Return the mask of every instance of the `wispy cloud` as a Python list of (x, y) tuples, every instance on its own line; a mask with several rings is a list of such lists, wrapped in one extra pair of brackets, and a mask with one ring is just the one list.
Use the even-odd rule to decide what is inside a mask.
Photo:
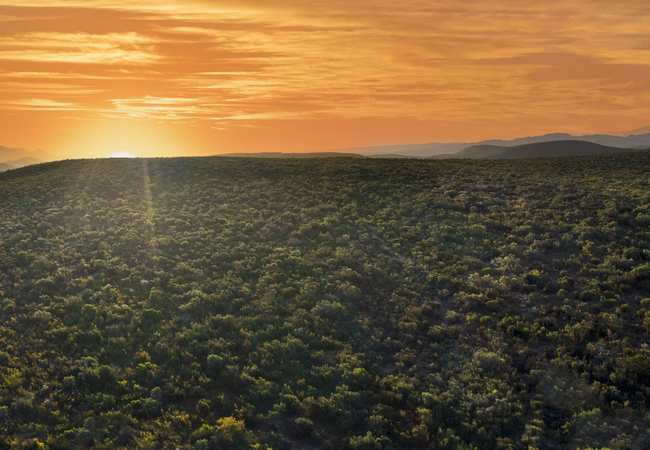
[(160, 56), (153, 52), (152, 41), (148, 38), (133, 32), (125, 33), (92, 34), (84, 33), (32, 32), (0, 37), (0, 60), (67, 63), (112, 64), (149, 64), (159, 60)]
[(25, 100), (20, 100), (0, 102), (0, 109), (8, 109), (32, 111), (69, 111), (81, 109), (80, 106), (73, 103), (57, 101), (49, 99), (23, 99)]
[(96, 95), (104, 92), (106, 90), (85, 88), (79, 85), (62, 83), (44, 82), (33, 82), (10, 81), (0, 84), (0, 91), (6, 95), (18, 92), (25, 93), (48, 93), (52, 95), (61, 96)]
[(130, 118), (144, 120), (160, 120), (183, 121), (193, 120), (206, 117), (215, 111), (214, 106), (206, 105), (201, 99), (191, 98), (164, 98), (158, 97), (146, 96), (142, 98), (130, 99), (111, 99), (112, 108), (101, 111), (101, 115), (112, 118)]

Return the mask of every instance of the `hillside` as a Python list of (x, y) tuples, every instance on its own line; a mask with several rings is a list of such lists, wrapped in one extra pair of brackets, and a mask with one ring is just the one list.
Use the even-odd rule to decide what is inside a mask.
[(57, 158), (49, 153), (42, 150), (38, 150), (30, 151), (23, 148), (11, 148), (0, 145), (0, 162), (8, 162), (12, 160), (18, 160), (24, 158), (34, 158), (39, 161), (51, 161)]
[[(584, 141), (612, 147), (627, 148), (650, 148), (650, 133), (640, 134), (610, 135), (601, 134), (576, 136), (566, 133), (550, 133), (543, 135), (519, 138), (509, 140), (495, 139), (472, 143), (438, 143), (359, 147), (345, 149), (341, 151), (358, 153), (363, 155), (396, 154), (414, 157), (436, 157), (442, 159), (449, 158), (453, 153), (459, 157), (466, 157), (458, 154), (465, 149), (472, 147), (500, 146), (505, 147), (511, 147), (537, 143), (560, 141)], [(644, 129), (634, 130), (642, 133)]]
[(435, 155), (430, 157), (432, 159), (446, 159), (450, 158), (471, 159), (476, 159), (489, 158), (503, 153), (508, 147), (486, 144), (481, 144), (468, 147), (456, 153), (450, 154)]
[(302, 153), (296, 152), (259, 152), (257, 153), (230, 153), (219, 155), (217, 156), (232, 157), (261, 158), (323, 158), (340, 157), (363, 158), (365, 157), (363, 155), (351, 153), (331, 152), (306, 152)]
[(585, 157), (505, 160), (431, 160), (362, 158), (190, 158), (71, 160), (24, 167), (0, 175), (0, 448), (25, 448), (334, 449), (645, 448), (650, 441), (650, 255), (650, 151), (638, 151)]
[(29, 165), (35, 164), (39, 164), (45, 162), (44, 160), (32, 157), (24, 157), (16, 160), (12, 160), (4, 161), (4, 164), (7, 164), (14, 167), (23, 167)]
[(433, 156), (431, 159), (445, 159), (450, 158), (473, 159), (509, 159), (543, 157), (554, 157), (575, 156), (598, 155), (608, 153), (625, 152), (634, 150), (629, 148), (624, 148), (610, 147), (584, 141), (566, 140), (564, 141), (556, 141), (528, 144), (509, 147), (492, 145), (477, 145), (466, 148), (457, 153)]
[(638, 128), (635, 129), (622, 132), (608, 133), (609, 134), (616, 136), (628, 137), (629, 136), (641, 135), (650, 134), (650, 126), (646, 126)]
[(455, 157), (470, 158), (485, 158), (495, 156), (505, 151), (506, 147), (495, 145), (481, 144), (483, 145), (478, 145), (472, 146), (462, 150), (454, 155)]
[(387, 154), (401, 155), (411, 157), (427, 157), (438, 154), (453, 153), (461, 150), (472, 144), (462, 143), (429, 143), (425, 144), (417, 144), (395, 145), (379, 146), (359, 147), (355, 147), (338, 150), (341, 152), (348, 152), (377, 157), (378, 155)]
[(410, 158), (409, 156), (397, 154), (370, 154), (372, 155), (367, 155), (367, 157), (374, 158), (392, 158), (403, 159)]
[(0, 172), (1, 172), (15, 168), (16, 167), (9, 164), (5, 163), (0, 163)]
[(552, 141), (554, 142), (537, 143), (506, 148), (501, 152), (490, 157), (501, 158), (505, 159), (520, 158), (543, 157), (556, 157), (569, 156), (592, 155), (630, 151), (632, 150), (628, 148), (623, 148), (611, 147), (584, 141)]

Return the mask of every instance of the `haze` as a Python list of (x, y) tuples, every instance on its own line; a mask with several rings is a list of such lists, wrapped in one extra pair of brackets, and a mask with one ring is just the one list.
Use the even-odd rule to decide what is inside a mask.
[(647, 2), (586, 0), (534, 2), (482, 1), (326, 1), (134, 1), (34, 0), (27, 8), (24, 1), (0, 1), (0, 145), (43, 149), (66, 156), (92, 157), (122, 154), (143, 156), (202, 155), (247, 151), (311, 151), (359, 146), (510, 138), (551, 132), (590, 133), (630, 129), (648, 124), (650, 113), (650, 39)]

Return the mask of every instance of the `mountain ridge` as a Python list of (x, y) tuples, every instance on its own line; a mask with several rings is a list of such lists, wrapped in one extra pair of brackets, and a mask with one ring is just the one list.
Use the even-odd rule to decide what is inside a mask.
[[(30, 158), (39, 162), (45, 162), (60, 159), (56, 156), (43, 150), (37, 149), (32, 151), (21, 148), (13, 148), (0, 145), (0, 163), (10, 164), (21, 160)], [(31, 162), (28, 164), (33, 164), (37, 162)]]
[[(498, 139), (490, 139), (477, 142), (454, 142), (448, 143), (432, 142), (421, 144), (399, 144), (375, 146), (351, 147), (341, 149), (305, 152), (257, 152), (251, 153), (233, 152), (213, 156), (272, 158), (347, 157), (398, 158), (412, 157), (417, 158), (444, 157), (452, 157), (463, 158), (468, 157), (467, 153), (461, 153), (471, 147), (483, 146), (510, 147), (537, 143), (565, 141), (583, 141), (614, 148), (635, 149), (641, 149), (650, 148), (650, 125), (625, 132), (604, 134), (596, 134), (577, 136), (567, 133), (557, 132), (534, 136), (522, 137), (510, 140)], [(21, 166), (57, 160), (66, 159), (65, 155), (59, 156), (37, 149), (32, 151), (21, 148), (11, 148), (0, 145), (0, 162), (12, 166)]]
[(635, 134), (624, 136), (620, 136), (609, 134), (596, 134), (576, 136), (566, 133), (549, 133), (541, 135), (518, 138), (510, 140), (493, 139), (476, 142), (431, 143), (381, 146), (354, 147), (337, 150), (340, 152), (349, 151), (368, 156), (388, 153), (414, 157), (428, 157), (445, 154), (455, 154), (469, 147), (477, 145), (492, 145), (510, 147), (528, 144), (558, 141), (584, 141), (611, 147), (624, 148), (645, 148), (650, 147), (650, 132), (643, 134)]
[(428, 159), (506, 159), (548, 157), (584, 156), (633, 151), (639, 151), (639, 149), (616, 147), (607, 146), (587, 141), (573, 140), (557, 140), (559, 141), (540, 142), (513, 146), (512, 147), (482, 144), (471, 146), (456, 153), (451, 154), (435, 155)]
[(27, 156), (19, 159), (13, 160), (7, 160), (2, 163), (16, 167), (23, 167), (28, 165), (39, 164), (47, 161), (41, 159), (32, 157), (31, 156)]
[(252, 153), (231, 153), (214, 155), (212, 156), (227, 157), (236, 157), (259, 158), (317, 158), (340, 157), (365, 158), (366, 156), (360, 154), (341, 152), (306, 152), (302, 153), (298, 152), (256, 152)]

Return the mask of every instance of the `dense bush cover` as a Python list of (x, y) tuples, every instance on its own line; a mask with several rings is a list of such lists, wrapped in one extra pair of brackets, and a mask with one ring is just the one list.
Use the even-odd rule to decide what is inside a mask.
[(338, 448), (361, 449), (400, 448), (478, 449), (501, 448), (647, 448), (650, 444), (650, 195), (650, 152), (587, 157), (509, 161), (429, 161), (415, 160), (190, 158), (63, 161), (1, 173), (0, 179), (0, 446), (23, 448)]

